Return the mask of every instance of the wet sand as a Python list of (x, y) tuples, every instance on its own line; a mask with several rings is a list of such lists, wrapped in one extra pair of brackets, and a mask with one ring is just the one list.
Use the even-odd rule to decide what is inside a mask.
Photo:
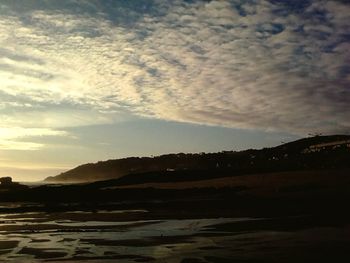
[[(153, 220), (143, 219), (148, 211), (110, 211), (76, 212), (50, 214), (46, 213), (6, 214), (1, 214), (0, 239), (0, 262), (73, 262), (90, 260), (88, 262), (158, 262), (181, 263), (210, 262), (214, 263), (237, 262), (336, 262), (336, 260), (350, 259), (350, 224), (313, 224), (316, 218), (305, 215), (294, 217), (266, 218), (243, 218), (173, 219)], [(123, 213), (127, 219), (132, 214), (135, 220), (131, 221), (120, 220)], [(107, 221), (107, 213), (111, 219), (119, 219)]]
[(309, 173), (273, 174), (260, 177), (256, 175), (202, 182), (202, 188), (190, 188), (186, 183), (154, 185), (160, 188), (149, 188), (150, 185), (138, 185), (128, 189), (116, 189), (107, 182), (88, 185), (56, 186), (46, 186), (18, 191), (3, 192), (1, 196), (0, 213), (0, 262), (127, 262), (187, 263), (266, 262), (286, 263), (303, 262), (350, 262), (350, 214), (348, 207), (350, 196), (349, 170), (343, 171)]

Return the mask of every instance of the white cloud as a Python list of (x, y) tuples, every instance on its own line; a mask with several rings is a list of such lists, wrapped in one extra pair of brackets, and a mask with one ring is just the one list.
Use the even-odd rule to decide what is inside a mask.
[[(316, 23), (302, 13), (291, 12), (283, 16), (277, 15), (275, 11), (286, 6), (275, 5), (268, 1), (248, 1), (240, 7), (248, 15), (242, 16), (234, 6), (243, 1), (215, 1), (186, 4), (182, 1), (156, 1), (148, 12), (147, 2), (126, 11), (125, 6), (102, 9), (102, 1), (74, 1), (74, 6), (81, 11), (74, 12), (63, 7), (73, 1), (62, 1), (62, 8), (33, 8), (24, 12), (14, 8), (0, 16), (0, 56), (0, 81), (3, 100), (0, 104), (1, 125), (13, 125), (17, 127), (54, 129), (75, 126), (111, 123), (129, 114), (160, 119), (232, 127), (305, 133), (316, 131), (343, 132), (350, 129), (350, 110), (346, 105), (350, 98), (348, 88), (350, 77), (343, 72), (350, 59), (346, 41), (341, 39), (350, 26), (346, 15), (350, 12), (350, 6), (337, 1), (316, 1), (304, 12), (311, 12), (316, 8), (321, 8), (328, 12), (324, 22)], [(331, 52), (323, 51), (333, 45)], [(158, 7), (160, 15), (152, 9)], [(129, 18), (124, 14), (132, 10)]]
[(43, 128), (29, 128), (13, 127), (8, 128), (0, 128), (0, 149), (5, 150), (37, 150), (43, 147), (45, 145), (38, 143), (23, 141), (22, 140), (28, 137), (54, 136), (65, 136), (69, 135), (66, 132), (62, 131), (55, 130)]

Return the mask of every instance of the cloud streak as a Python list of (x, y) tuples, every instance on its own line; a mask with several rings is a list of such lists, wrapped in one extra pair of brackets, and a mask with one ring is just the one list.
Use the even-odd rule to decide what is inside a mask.
[(283, 131), (300, 134), (311, 132), (350, 132), (350, 90), (350, 31), (350, 5), (343, 1), (169, 1), (60, 1), (54, 4), (50, 1), (29, 1), (23, 7), (20, 1), (2, 1), (0, 19), (0, 77), (1, 83), (0, 126), (11, 127), (57, 129), (77, 126), (110, 123), (133, 116), (238, 128)]
[(43, 144), (25, 141), (26, 137), (31, 137), (54, 136), (67, 136), (67, 132), (42, 128), (29, 128), (11, 127), (9, 128), (0, 128), (0, 148), (6, 150), (37, 150), (43, 147)]

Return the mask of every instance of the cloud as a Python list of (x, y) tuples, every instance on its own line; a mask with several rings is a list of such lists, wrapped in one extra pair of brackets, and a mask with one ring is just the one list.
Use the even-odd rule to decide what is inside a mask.
[(28, 128), (62, 129), (75, 126), (110, 123), (133, 116), (248, 129), (273, 130), (302, 134), (315, 131), (326, 132), (349, 132), (350, 126), (350, 92), (348, 88), (350, 83), (349, 22), (350, 5), (343, 1), (185, 1), (58, 1), (28, 1), (22, 7), (22, 1), (3, 1), (0, 22), (0, 69), (1, 91), (0, 116), (4, 117), (0, 122), (0, 126), (9, 125)]
[[(36, 150), (41, 148), (45, 145), (38, 143), (23, 141), (26, 137), (59, 136), (67, 136), (67, 132), (42, 128), (29, 128), (11, 127), (9, 128), (0, 128), (0, 149), (7, 150)], [(17, 140), (21, 138), (22, 140)]]

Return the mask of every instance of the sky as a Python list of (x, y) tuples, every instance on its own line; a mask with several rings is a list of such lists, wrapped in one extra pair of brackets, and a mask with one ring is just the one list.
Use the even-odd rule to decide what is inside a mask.
[(181, 152), (210, 152), (268, 147), (307, 136), (311, 133), (334, 134), (350, 134), (350, 2), (346, 0), (325, 1), (321, 0), (170, 0), (0, 0), (0, 176), (10, 176), (19, 181), (36, 181), (54, 175), (84, 163), (133, 156), (148, 156)]

